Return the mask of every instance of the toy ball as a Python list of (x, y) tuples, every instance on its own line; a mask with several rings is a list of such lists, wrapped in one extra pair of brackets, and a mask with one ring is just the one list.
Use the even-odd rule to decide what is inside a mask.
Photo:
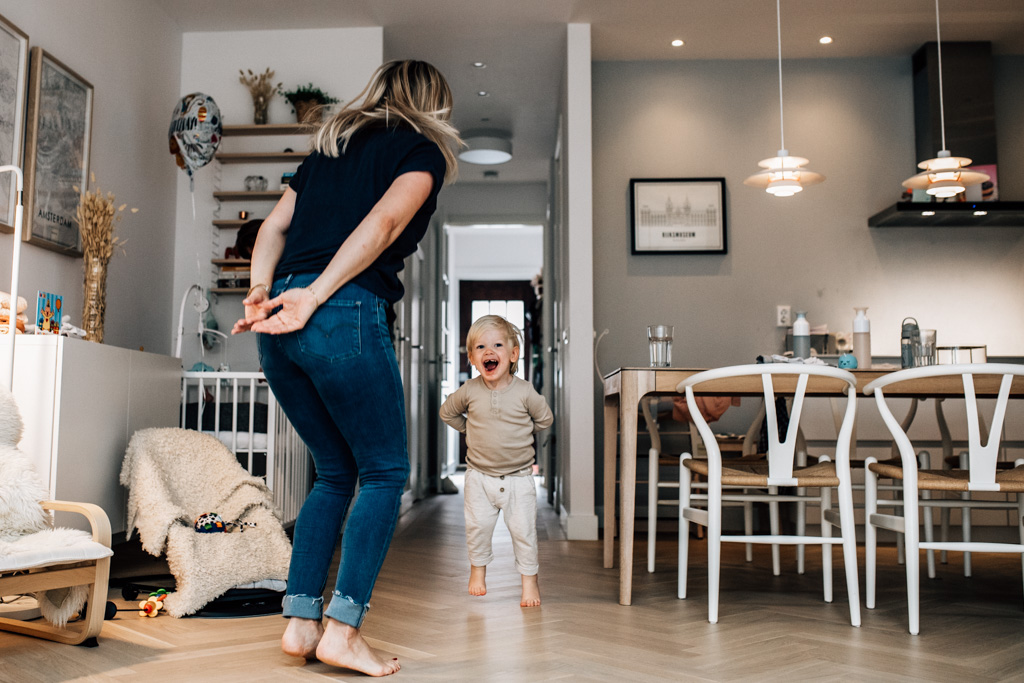
[(197, 533), (219, 533), (227, 531), (224, 521), (220, 515), (216, 513), (204, 513), (197, 518), (194, 523), (194, 528)]

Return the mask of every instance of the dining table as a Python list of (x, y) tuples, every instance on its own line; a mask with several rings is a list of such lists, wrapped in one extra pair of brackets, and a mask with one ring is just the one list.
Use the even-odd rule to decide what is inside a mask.
[[(603, 566), (608, 569), (614, 567), (614, 541), (616, 525), (616, 480), (619, 484), (618, 507), (619, 567), (619, 604), (630, 605), (632, 601), (633, 554), (636, 495), (638, 421), (640, 400), (649, 395), (677, 395), (677, 384), (705, 369), (662, 367), (622, 367), (603, 376), (604, 414), (603, 449), (604, 509)], [(886, 397), (913, 398), (951, 398), (963, 396), (963, 384), (958, 376), (924, 378), (885, 388)], [(707, 395), (764, 397), (761, 377), (755, 376), (729, 378), (702, 384), (696, 393)], [(806, 396), (837, 398), (844, 396), (845, 382), (821, 378), (808, 386)], [(892, 368), (852, 370), (857, 382), (858, 395), (872, 381), (896, 370)], [(975, 377), (975, 390), (978, 397), (994, 397), (998, 394), (1000, 376)], [(779, 393), (791, 393), (796, 387), (797, 377), (775, 376), (775, 390)], [(1011, 398), (1024, 398), (1024, 378), (1016, 377), (1011, 386)]]

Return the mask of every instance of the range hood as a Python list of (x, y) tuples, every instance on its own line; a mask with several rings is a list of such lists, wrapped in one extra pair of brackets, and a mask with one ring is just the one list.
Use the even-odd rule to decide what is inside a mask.
[[(946, 147), (956, 155), (972, 158), (973, 166), (997, 164), (992, 51), (990, 42), (943, 42), (942, 46), (943, 56), (943, 82), (946, 130)], [(868, 218), (869, 227), (986, 226), (1024, 226), (1024, 202), (1010, 201), (975, 201), (921, 202), (901, 201)], [(937, 43), (930, 41), (917, 50), (912, 57), (914, 93), (916, 160), (932, 158), (943, 147), (940, 125), (939, 77)]]

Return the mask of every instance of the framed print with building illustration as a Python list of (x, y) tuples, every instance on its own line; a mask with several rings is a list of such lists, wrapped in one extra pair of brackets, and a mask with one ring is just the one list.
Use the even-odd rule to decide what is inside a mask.
[[(25, 94), (27, 81), (29, 57), (29, 37), (4, 17), (0, 15), (0, 165), (22, 166), (22, 162), (25, 113)], [(15, 213), (17, 202), (17, 189), (14, 173), (0, 174), (0, 232), (10, 233), (14, 231)]]
[(725, 178), (688, 178), (684, 179), (630, 179), (631, 226), (631, 254), (727, 254), (725, 203)]
[(90, 157), (93, 86), (40, 47), (32, 47), (31, 52), (25, 159), (24, 240), (67, 255), (77, 256), (82, 254), (80, 235), (76, 216), (80, 192), (87, 189)]

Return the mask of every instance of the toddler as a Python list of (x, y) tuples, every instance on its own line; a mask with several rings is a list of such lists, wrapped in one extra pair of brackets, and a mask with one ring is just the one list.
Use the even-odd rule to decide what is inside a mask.
[(511, 535), (517, 568), (522, 577), (521, 607), (540, 606), (536, 525), (536, 491), (533, 477), (534, 451), (533, 434), (550, 426), (554, 418), (544, 399), (530, 383), (515, 376), (520, 353), (519, 330), (501, 316), (487, 315), (474, 322), (467, 334), (467, 351), (471, 365), (480, 373), (451, 394), (440, 409), (440, 418), (450, 426), (467, 435), (467, 469), (465, 481), (465, 516), (467, 541), (471, 566), (469, 594), (486, 595), (486, 567), (493, 559), (491, 538), (500, 510)]

